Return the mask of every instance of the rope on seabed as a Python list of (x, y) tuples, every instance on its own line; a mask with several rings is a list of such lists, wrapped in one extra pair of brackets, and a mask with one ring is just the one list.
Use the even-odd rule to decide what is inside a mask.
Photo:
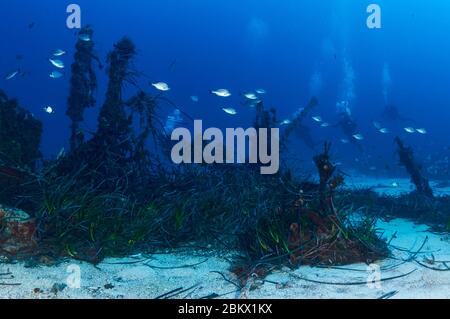
[[(400, 247), (393, 245), (388, 245), (391, 247), (396, 250), (403, 252), (406, 252), (411, 254), (416, 253), (408, 249)], [(441, 249), (435, 249), (437, 250), (422, 251), (419, 253), (425, 254), (432, 253), (436, 253), (441, 251)]]
[(163, 294), (156, 297), (153, 299), (161, 299), (167, 296), (171, 295), (180, 291), (184, 288), (181, 287), (176, 289), (175, 289)]
[(178, 266), (166, 267), (160, 266), (156, 266), (150, 265), (147, 263), (145, 263), (143, 264), (151, 268), (159, 269), (163, 269), (167, 270), (174, 269), (188, 268), (197, 266), (207, 262), (209, 260), (208, 258), (200, 262), (193, 264), (189, 264)]
[[(14, 279), (14, 277), (12, 273), (11, 273), (8, 268), (7, 272), (4, 273), (0, 273), (0, 277), (4, 277), (1, 279), (4, 280)], [(0, 286), (18, 286), (22, 284), (20, 283), (14, 283), (0, 282)], [(6, 278), (5, 278), (6, 276), (10, 276)]]
[(389, 299), (394, 296), (399, 292), (397, 291), (392, 291), (383, 295), (376, 299)]
[(415, 261), (416, 256), (422, 252), (422, 250), (427, 242), (428, 242), (429, 238), (427, 235), (422, 244), (418, 250), (414, 252), (410, 251), (408, 252), (411, 254), (409, 258), (405, 259), (396, 258), (394, 257), (389, 257), (392, 259), (401, 261), (399, 264), (384, 268), (383, 270), (385, 271), (387, 270), (391, 270), (409, 262)]
[(216, 273), (220, 275), (225, 281), (233, 285), (239, 289), (237, 290), (241, 290), (243, 288), (240, 285), (234, 282), (230, 279), (229, 279), (222, 273), (218, 271), (211, 271), (211, 273)]
[(8, 283), (0, 282), (0, 286), (18, 286), (22, 284), (20, 283)]
[(168, 299), (172, 297), (176, 296), (180, 294), (188, 291), (194, 289), (200, 285), (198, 284), (196, 284), (188, 288), (184, 289), (181, 287), (178, 288), (163, 294), (158, 296), (155, 298), (153, 299)]
[(9, 272), (4, 273), (0, 273), (0, 276), (8, 276), (12, 275), (12, 273), (8, 271)]
[[(358, 282), (346, 282), (348, 283), (342, 282), (330, 282), (315, 280), (310, 279), (293, 274), (289, 275), (297, 279), (309, 282), (321, 284), (332, 285), (346, 286), (363, 285), (367, 285), (368, 281)], [(407, 273), (397, 276), (385, 278), (375, 281), (376, 282), (374, 283), (387, 281), (397, 279), (408, 276), (409, 275), (416, 271), (418, 269), (415, 269)]]
[(450, 269), (448, 265), (444, 262), (443, 261), (443, 265), (447, 268), (446, 269), (438, 268), (429, 266), (420, 262), (416, 260), (415, 262), (421, 266), (428, 269), (435, 271), (450, 271)]

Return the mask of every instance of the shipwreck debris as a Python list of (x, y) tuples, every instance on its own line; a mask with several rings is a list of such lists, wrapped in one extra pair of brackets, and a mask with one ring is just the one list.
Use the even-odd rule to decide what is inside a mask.
[(428, 179), (424, 177), (421, 170), (421, 166), (416, 162), (413, 149), (410, 147), (405, 145), (402, 140), (396, 136), (395, 141), (398, 147), (397, 151), (400, 159), (400, 164), (405, 167), (407, 171), (411, 178), (411, 180), (416, 187), (417, 193), (424, 196), (432, 198), (434, 197), (433, 191), (429, 183)]

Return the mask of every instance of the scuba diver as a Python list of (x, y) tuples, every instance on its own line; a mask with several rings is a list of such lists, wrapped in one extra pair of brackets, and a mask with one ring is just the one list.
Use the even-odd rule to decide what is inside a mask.
[(337, 114), (339, 119), (337, 125), (342, 131), (349, 141), (356, 145), (361, 152), (363, 151), (363, 147), (361, 143), (358, 142), (358, 136), (362, 136), (359, 133), (357, 124), (354, 120), (351, 115), (351, 110), (350, 110), (348, 101), (341, 101), (336, 104)]
[(303, 141), (306, 146), (311, 149), (315, 149), (314, 148), (316, 144), (311, 134), (310, 128), (304, 125), (303, 121), (306, 117), (311, 111), (313, 109), (319, 105), (317, 98), (313, 97), (309, 102), (307, 106), (298, 110), (295, 114), (293, 119), (288, 125), (284, 132), (283, 141), (287, 141), (289, 136), (294, 132), (299, 139)]
[(402, 116), (399, 111), (397, 107), (393, 105), (387, 105), (384, 110), (382, 114), (382, 117), (389, 120), (396, 122), (410, 122), (415, 123), (417, 122), (413, 119)]

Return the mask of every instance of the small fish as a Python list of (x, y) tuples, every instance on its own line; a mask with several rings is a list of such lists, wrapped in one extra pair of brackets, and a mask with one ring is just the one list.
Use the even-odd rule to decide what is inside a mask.
[(58, 71), (52, 71), (49, 76), (50, 78), (55, 79), (61, 78), (63, 75), (64, 74)]
[(255, 91), (256, 93), (261, 95), (266, 94), (266, 90), (264, 89), (258, 89)]
[(249, 104), (248, 102), (246, 105), (251, 108), (255, 108), (258, 104), (259, 103), (262, 101), (258, 100), (251, 100)]
[(219, 90), (215, 90), (211, 91), (211, 93), (217, 96), (222, 97), (230, 97), (231, 95), (231, 93), (226, 89), (217, 89)]
[(91, 40), (90, 35), (88, 34), (79, 34), (78, 38), (82, 41), (86, 42), (90, 42)]
[(47, 106), (43, 108), (44, 112), (48, 113), (49, 114), (54, 114), (55, 112), (53, 108), (54, 107), (48, 106)]
[(393, 182), (391, 185), (391, 186), (396, 188), (400, 186), (399, 185), (397, 182)]
[(323, 121), (321, 117), (319, 116), (313, 116), (312, 118), (314, 121), (319, 123)]
[(169, 91), (170, 89), (170, 88), (167, 83), (161, 82), (157, 82), (159, 83), (152, 83), (151, 85), (157, 89), (157, 90), (164, 91)]
[(403, 129), (408, 133), (412, 134), (416, 132), (417, 131), (413, 128), (411, 127), (407, 127)]
[(53, 56), (57, 57), (62, 56), (67, 53), (66, 52), (66, 51), (59, 49), (58, 49), (53, 52)]
[(379, 130), (382, 129), (382, 126), (380, 122), (374, 121), (373, 124), (375, 128)]
[(341, 142), (344, 144), (348, 144), (350, 141), (347, 139), (341, 139)]
[(385, 128), (381, 128), (380, 127), (379, 132), (383, 134), (388, 134), (389, 133), (389, 129)]
[(28, 25), (28, 29), (32, 29), (35, 25), (35, 22), (30, 23)]
[(57, 160), (59, 160), (65, 156), (65, 149), (66, 148), (62, 147), (57, 156)]
[(415, 130), (417, 131), (417, 132), (423, 135), (427, 134), (427, 130), (424, 128), (420, 128)]
[(292, 121), (288, 119), (287, 119), (283, 121), (279, 124), (282, 125), (288, 125), (292, 123)]
[(199, 103), (199, 97), (197, 96), (191, 96), (191, 99), (192, 101), (197, 103), (198, 101)]
[(222, 108), (222, 110), (226, 113), (230, 115), (236, 115), (237, 113), (237, 111), (235, 109), (231, 108)]
[(256, 94), (251, 92), (247, 92), (249, 93), (244, 93), (244, 95), (247, 99), (252, 100), (257, 100), (258, 98)]
[(353, 138), (360, 141), (363, 140), (364, 140), (364, 136), (361, 134), (357, 134), (353, 135)]
[(378, 170), (377, 169), (377, 167), (373, 166), (372, 165), (369, 169), (369, 170), (374, 171)]
[(55, 68), (63, 69), (65, 66), (63, 62), (61, 60), (49, 59), (49, 60), (53, 66), (57, 67)]
[(14, 71), (13, 71), (7, 74), (5, 77), (6, 80), (10, 80), (17, 76), (20, 72), (20, 70), (16, 70)]
[(183, 121), (181, 114), (181, 112), (179, 109), (175, 109), (173, 115), (167, 117), (166, 123), (164, 128), (167, 133), (169, 133), (173, 131), (175, 127), (176, 126), (182, 123)]
[(325, 122), (321, 124), (321, 127), (325, 128), (330, 126), (330, 124), (326, 122)]

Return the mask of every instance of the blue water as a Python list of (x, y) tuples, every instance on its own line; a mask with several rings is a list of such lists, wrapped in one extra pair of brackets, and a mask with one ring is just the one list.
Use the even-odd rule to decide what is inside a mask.
[[(130, 37), (139, 49), (134, 68), (146, 74), (140, 81), (141, 86), (156, 94), (149, 82), (165, 81), (173, 88), (165, 95), (194, 118), (203, 120), (206, 126), (227, 127), (252, 126), (253, 110), (242, 106), (242, 92), (263, 87), (267, 92), (264, 98), (265, 105), (277, 108), (279, 119), (289, 118), (300, 107), (305, 105), (313, 94), (320, 100), (320, 106), (315, 112), (331, 123), (336, 122), (335, 103), (349, 96), (352, 113), (364, 137), (365, 154), (361, 155), (353, 145), (340, 143), (343, 134), (336, 128), (319, 128), (311, 119), (308, 123), (318, 147), (323, 140), (330, 139), (334, 142), (334, 154), (351, 168), (355, 157), (365, 157), (364, 165), (382, 166), (395, 160), (393, 137), (397, 134), (401, 136), (418, 151), (419, 157), (425, 159), (430, 153), (448, 157), (450, 106), (450, 45), (448, 38), (450, 27), (450, 3), (446, 0), (398, 0), (394, 1), (312, 0), (117, 0), (105, 1), (77, 0), (82, 10), (82, 24), (93, 26), (97, 53), (103, 62), (115, 42), (125, 35)], [(2, 74), (0, 87), (43, 121), (45, 128), (41, 149), (46, 157), (55, 156), (62, 147), (68, 147), (69, 121), (65, 114), (71, 63), (77, 38), (74, 31), (66, 27), (66, 6), (75, 1), (35, 0), (0, 1), (1, 58), (0, 72), (5, 74), (19, 67), (27, 75), (6, 82)], [(386, 123), (392, 133), (384, 136), (373, 129), (372, 120), (378, 120), (386, 102), (397, 106), (403, 115), (416, 119), (418, 127), (427, 128), (428, 135), (408, 134), (403, 130), (405, 123)], [(47, 60), (54, 49), (65, 49), (69, 53), (63, 57), (66, 67), (64, 78), (56, 80), (47, 77), (52, 67)], [(88, 112), (84, 129), (95, 130), (97, 109), (102, 103), (107, 78), (104, 70), (98, 70), (99, 84), (97, 95), (98, 107)], [(368, 30), (366, 7), (374, 1), (382, 7), (382, 29)], [(291, 151), (309, 160), (311, 151), (301, 143), (294, 141)], [(208, 90), (227, 87), (234, 95), (226, 100), (212, 96)], [(231, 117), (220, 110), (224, 106), (237, 108), (239, 115)], [(164, 104), (159, 115), (164, 119), (174, 109)], [(55, 114), (47, 114), (41, 110), (45, 105), (54, 105)], [(383, 81), (383, 68), (388, 69), (391, 81)], [(320, 74), (320, 86), (312, 80), (314, 74)], [(199, 96), (199, 104), (189, 98), (193, 95)], [(16, 54), (22, 55), (24, 59), (17, 61)], [(34, 28), (27, 28), (33, 22)]]

